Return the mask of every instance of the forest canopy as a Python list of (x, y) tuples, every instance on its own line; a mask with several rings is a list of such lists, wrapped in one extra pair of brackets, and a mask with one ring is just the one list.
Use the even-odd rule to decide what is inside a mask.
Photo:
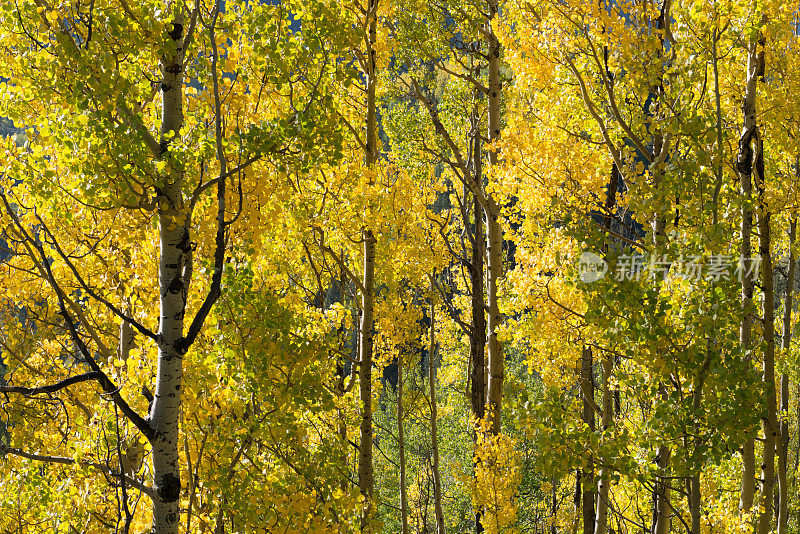
[(0, 533), (341, 533), (800, 534), (800, 377), (796, 330), (798, 184), (800, 168), (800, 16), (796, 2), (759, 1), (387, 0), (7, 0), (0, 13)]

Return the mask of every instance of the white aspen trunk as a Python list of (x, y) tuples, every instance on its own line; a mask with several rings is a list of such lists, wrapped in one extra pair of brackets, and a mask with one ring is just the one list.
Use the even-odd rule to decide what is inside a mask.
[(487, 295), (488, 313), (488, 369), (487, 406), (490, 411), (489, 416), (491, 423), (490, 431), (495, 435), (499, 434), (501, 429), (502, 387), (503, 382), (504, 364), (501, 344), (498, 338), (498, 331), (501, 324), (501, 319), (498, 302), (498, 282), (502, 272), (502, 231), (498, 222), (493, 217), (488, 217), (487, 247), (488, 265)]
[[(651, 534), (667, 534), (670, 528), (671, 518), (671, 509), (668, 501), (670, 490), (668, 479), (671, 451), (665, 443), (659, 446), (657, 457), (658, 461), (659, 473), (653, 494), (653, 521), (651, 529)], [(666, 241), (665, 229), (666, 225), (665, 218), (657, 213), (652, 223), (654, 247), (657, 255)], [(662, 397), (666, 400), (666, 391), (662, 383), (659, 387)], [(657, 136), (656, 141), (659, 146), (659, 151), (666, 149), (661, 144)]]
[(121, 320), (120, 327), (120, 337), (118, 349), (118, 357), (126, 363), (130, 355), (130, 351), (133, 346), (134, 340), (134, 330), (131, 324), (125, 320)]
[(434, 491), (434, 508), (437, 528), (436, 529), (436, 534), (445, 534), (445, 527), (442, 506), (441, 481), (440, 477), (439, 464), (438, 432), (437, 421), (438, 415), (437, 411), (436, 392), (436, 368), (434, 362), (435, 340), (435, 306), (431, 302), (430, 309), (430, 331), (428, 357), (428, 370), (430, 401), (430, 421), (431, 443), (433, 459), (432, 464)]
[(160, 134), (161, 157), (167, 164), (163, 187), (157, 191), (159, 236), (159, 271), (160, 317), (157, 372), (154, 397), (149, 416), (150, 424), (156, 433), (152, 441), (153, 476), (156, 493), (154, 501), (152, 530), (154, 534), (177, 534), (180, 521), (179, 501), (181, 488), (178, 447), (182, 378), (182, 356), (177, 347), (183, 336), (186, 294), (183, 276), (183, 267), (189, 247), (189, 238), (184, 222), (182, 189), (184, 177), (178, 166), (171, 164), (168, 149), (170, 139), (177, 135), (183, 125), (182, 95), (183, 73), (180, 50), (183, 38), (183, 17), (176, 17), (170, 36), (178, 52), (173, 56), (165, 56), (161, 62), (162, 124)]
[[(788, 522), (788, 501), (789, 497), (787, 472), (788, 456), (788, 450), (790, 435), (788, 415), (789, 405), (789, 376), (785, 371), (781, 374), (780, 391), (780, 408), (781, 412), (780, 427), (780, 444), (778, 450), (778, 534), (787, 534)], [(796, 235), (796, 217), (793, 217), (790, 224), (789, 237), (789, 260), (786, 284), (786, 291), (783, 318), (781, 347), (784, 354), (788, 354), (791, 341), (791, 314), (792, 310), (795, 270), (795, 263), (794, 246)]]
[[(658, 449), (656, 460), (658, 468), (658, 473), (657, 478), (654, 484), (652, 516), (651, 534), (668, 534), (671, 522), (671, 510), (669, 500), (670, 487), (667, 477), (671, 454), (671, 449), (665, 444), (661, 444)], [(665, 401), (667, 396), (665, 385), (659, 384), (659, 393)], [(658, 240), (660, 234), (656, 233), (654, 238)]]

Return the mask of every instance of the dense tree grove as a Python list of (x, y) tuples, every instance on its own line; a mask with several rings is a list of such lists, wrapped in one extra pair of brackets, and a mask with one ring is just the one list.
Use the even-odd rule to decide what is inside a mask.
[(339, 533), (800, 534), (800, 350), (795, 342), (800, 161), (800, 9), (784, 0), (723, 1), (425, 0), (3, 0), (0, 17), (0, 533)]

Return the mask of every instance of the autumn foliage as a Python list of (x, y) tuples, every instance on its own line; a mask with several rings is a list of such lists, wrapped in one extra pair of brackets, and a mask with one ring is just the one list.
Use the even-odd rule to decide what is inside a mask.
[(0, 533), (306, 533), (386, 532), (800, 534), (800, 382), (796, 330), (798, 180), (800, 176), (800, 11), (787, 2), (486, 0), (88, 1), (7, 0), (0, 13)]

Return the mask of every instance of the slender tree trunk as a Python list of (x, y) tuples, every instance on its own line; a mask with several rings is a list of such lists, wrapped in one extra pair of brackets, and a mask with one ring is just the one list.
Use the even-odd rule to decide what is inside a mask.
[[(339, 441), (345, 448), (344, 463), (350, 467), (350, 460), (347, 424), (345, 409), (340, 406), (337, 411)], [(337, 359), (337, 380), (335, 386), (336, 393), (340, 400), (343, 398), (346, 392), (345, 379), (345, 358), (340, 355)], [(346, 300), (346, 291), (347, 279), (344, 270), (340, 268), (340, 274), (338, 283), (340, 294), (340, 302), (344, 309), (349, 310)], [(339, 328), (339, 346), (344, 350), (350, 349), (351, 345), (349, 339), (349, 337), (343, 321)], [(349, 477), (342, 477), (340, 481), (340, 490), (345, 491), (350, 484)], [(355, 371), (352, 366), (350, 371), (353, 375)]]
[[(671, 510), (669, 502), (670, 487), (668, 478), (671, 454), (671, 450), (665, 443), (659, 446), (657, 455), (658, 475), (654, 485), (651, 534), (667, 534), (670, 528), (671, 518)], [(653, 225), (653, 232), (654, 250), (661, 250), (666, 240), (666, 219), (658, 213), (654, 218)], [(662, 383), (659, 387), (662, 399), (666, 400), (666, 391)], [(660, 146), (661, 140), (657, 137), (659, 152), (665, 148)]]
[(398, 378), (397, 401), (398, 444), (400, 465), (400, 491), (402, 534), (408, 534), (407, 494), (406, 485), (406, 462), (405, 451), (404, 428), (403, 420), (404, 416), (403, 401), (403, 360), (401, 354), (398, 358)]
[(700, 473), (695, 473), (689, 477), (689, 483), (690, 497), (689, 497), (691, 521), (691, 534), (701, 534), (701, 512), (702, 498), (700, 484)]
[(498, 338), (498, 332), (501, 322), (498, 300), (498, 282), (502, 272), (502, 257), (501, 253), (502, 241), (502, 232), (499, 224), (493, 217), (488, 217), (487, 249), (488, 263), (488, 289), (487, 294), (488, 316), (488, 375), (487, 402), (490, 412), (489, 418), (491, 422), (490, 431), (495, 435), (499, 434), (501, 429), (502, 388), (504, 368), (503, 354), (501, 344)]
[(671, 515), (668, 501), (669, 497), (669, 483), (666, 477), (671, 453), (670, 449), (665, 445), (661, 445), (658, 450), (657, 463), (659, 470), (658, 480), (655, 483), (655, 489), (653, 495), (653, 518), (651, 532), (653, 534), (667, 534), (669, 530)]
[[(671, 449), (663, 442), (659, 447), (657, 455), (658, 475), (654, 484), (651, 534), (665, 534), (669, 531), (671, 520), (671, 510), (669, 500), (670, 487), (668, 479)], [(666, 217), (661, 209), (657, 209), (651, 224), (652, 228), (653, 249), (656, 257), (662, 253), (667, 242), (666, 227)], [(657, 129), (653, 137), (653, 154), (655, 162), (663, 162), (667, 160), (669, 147), (668, 139), (662, 130)], [(650, 89), (657, 95), (651, 107), (654, 120), (659, 117), (662, 106), (661, 101), (664, 97), (663, 80), (659, 79), (657, 84)], [(671, 18), (671, 0), (663, 0), (657, 23), (659, 29), (668, 30)], [(664, 177), (663, 163), (656, 167), (653, 177), (653, 184), (655, 196), (659, 203), (663, 202), (664, 197), (661, 185)], [(662, 39), (659, 55), (665, 50), (666, 39)], [(659, 388), (662, 398), (666, 397), (664, 386), (660, 383)], [(658, 289), (662, 281), (657, 279)]]
[[(719, 211), (719, 197), (723, 180), (723, 139), (721, 105), (721, 97), (719, 77), (717, 45), (720, 38), (720, 34), (718, 26), (718, 18), (715, 5), (714, 22), (715, 26), (712, 37), (712, 66), (715, 103), (715, 115), (717, 140), (717, 160), (715, 166), (715, 180), (712, 198), (712, 207), (713, 211), (712, 223), (715, 227), (718, 223)], [(690, 476), (690, 493), (689, 497), (691, 517), (691, 534), (701, 534), (701, 501), (700, 472)], [(695, 413), (701, 408), (702, 388), (695, 387)], [(699, 444), (695, 439), (695, 449)]]
[(777, 403), (775, 387), (775, 372), (774, 351), (775, 347), (774, 330), (774, 293), (771, 251), (770, 213), (764, 199), (765, 185), (763, 154), (763, 143), (756, 129), (754, 161), (756, 184), (758, 191), (758, 204), (757, 217), (759, 233), (759, 251), (761, 259), (763, 302), (762, 311), (764, 324), (763, 333), (765, 344), (763, 360), (764, 401), (766, 405), (766, 417), (762, 419), (764, 436), (761, 472), (761, 483), (760, 506), (762, 512), (758, 522), (757, 534), (767, 534), (771, 531), (774, 495), (776, 442), (779, 430), (777, 416)]
[[(602, 465), (598, 480), (598, 494), (596, 507), (595, 534), (606, 534), (607, 528), (608, 503), (609, 499), (611, 482), (608, 476), (609, 458), (601, 458)], [(614, 360), (610, 352), (605, 352), (603, 360), (602, 389), (602, 429), (604, 433), (609, 429), (612, 423), (614, 414), (614, 392), (610, 388), (610, 381), (613, 370)], [(616, 197), (619, 181), (619, 169), (613, 163), (605, 201), (605, 217), (604, 226), (608, 232), (611, 228), (612, 215), (616, 202)], [(608, 243), (605, 247), (606, 262), (608, 260)]]
[[(751, 265), (751, 235), (753, 223), (753, 213), (750, 204), (752, 193), (752, 181), (753, 153), (752, 144), (756, 131), (756, 100), (757, 82), (763, 59), (759, 54), (756, 41), (751, 41), (749, 45), (746, 86), (743, 104), (743, 126), (739, 141), (739, 146), (736, 165), (740, 180), (740, 192), (742, 203), (742, 217), (740, 233), (741, 242), (740, 249), (740, 261), (742, 266), (741, 281), (741, 304), (740, 345), (748, 360), (751, 344), (753, 281), (748, 272)], [(749, 513), (753, 505), (755, 489), (755, 455), (754, 438), (749, 438), (742, 448), (743, 467), (740, 497), (740, 512)]]
[[(491, 433), (495, 435), (499, 434), (501, 429), (502, 397), (502, 390), (504, 367), (502, 346), (498, 338), (498, 331), (502, 322), (498, 300), (498, 282), (502, 275), (502, 230), (498, 221), (499, 207), (491, 196), (487, 196), (489, 208), (486, 213), (487, 227), (487, 246), (488, 268), (487, 293), (488, 317), (488, 365), (487, 404), (490, 408)], [(488, 57), (489, 76), (488, 85), (488, 137), (490, 144), (499, 141), (501, 133), (501, 123), (500, 118), (501, 110), (500, 101), (502, 86), (500, 71), (500, 60), (501, 46), (492, 26), (497, 23), (498, 11), (498, 0), (488, 0), (489, 16), (487, 23)], [(489, 153), (490, 164), (494, 169), (499, 161), (498, 148), (493, 148)]]
[[(486, 311), (484, 295), (484, 258), (486, 243), (483, 221), (484, 213), (477, 199), (473, 194), (473, 229), (471, 259), (469, 270), (471, 289), (471, 312), (472, 316), (470, 342), (471, 380), (471, 402), (472, 414), (475, 420), (482, 420), (485, 416), (486, 390)], [(482, 144), (479, 126), (480, 122), (477, 106), (478, 96), (476, 96), (471, 121), (472, 150), (470, 155), (473, 174), (477, 183), (482, 183)], [(478, 508), (475, 512), (475, 530), (477, 534), (485, 532), (481, 521), (483, 511)], [(477, 472), (479, 460), (478, 454), (473, 454), (474, 471)], [(477, 446), (477, 434), (473, 431), (473, 445)], [(465, 200), (469, 193), (464, 193)]]
[[(695, 451), (701, 446), (701, 441), (699, 424), (702, 407), (703, 390), (707, 372), (712, 361), (713, 353), (712, 354), (713, 346), (709, 337), (707, 354), (703, 364), (695, 379), (694, 390), (692, 396), (692, 403), (697, 425), (693, 444)], [(692, 465), (696, 471), (687, 478), (688, 488), (688, 497), (691, 520), (691, 529), (690, 534), (701, 534), (701, 509), (702, 499), (700, 483), (700, 478), (702, 465)]]
[(359, 489), (364, 498), (364, 510), (362, 518), (362, 532), (372, 532), (370, 521), (374, 508), (373, 498), (374, 490), (373, 456), (372, 451), (373, 430), (372, 411), (373, 318), (373, 304), (375, 241), (371, 231), (363, 231), (363, 253), (364, 257), (362, 303), (362, 314), (360, 328), (360, 361), (359, 372), (361, 413), (359, 455)]
[[(127, 363), (127, 361), (130, 355), (130, 351), (133, 347), (134, 343), (134, 330), (132, 326), (128, 321), (122, 320), (120, 326), (120, 337), (118, 349), (118, 357)], [(129, 308), (125, 311), (129, 313)]]
[(582, 471), (579, 469), (575, 469), (575, 485), (573, 499), (574, 515), (575, 519), (572, 523), (570, 533), (573, 534), (577, 534), (578, 518), (582, 516)]
[[(584, 346), (582, 353), (580, 373), (580, 384), (583, 400), (582, 420), (593, 433), (595, 429), (594, 393), (593, 364), (593, 355), (590, 347)], [(580, 473), (580, 482), (583, 488), (581, 503), (582, 501), (583, 534), (594, 534), (595, 530), (595, 492), (593, 466), (594, 460), (590, 452), (587, 464), (588, 468)]]
[[(470, 359), (472, 363), (471, 376), (471, 404), (473, 417), (478, 420), (484, 419), (485, 414), (486, 392), (486, 360), (485, 355), (486, 341), (486, 309), (484, 295), (484, 258), (486, 242), (483, 221), (484, 214), (477, 199), (473, 196), (473, 218), (474, 216), (471, 262), (469, 270), (471, 286), (471, 310), (472, 318), (470, 342)], [(476, 181), (480, 181), (482, 176), (481, 153), (481, 143), (477, 129), (477, 117), (475, 117), (475, 138), (473, 142), (473, 167)]]
[(719, 195), (721, 191), (723, 179), (723, 168), (724, 164), (723, 145), (724, 140), (722, 127), (721, 96), (718, 63), (719, 59), (717, 50), (717, 46), (720, 36), (718, 25), (718, 15), (716, 11), (716, 4), (714, 4), (714, 22), (715, 26), (712, 37), (712, 67), (714, 88), (715, 106), (715, 123), (717, 139), (717, 160), (715, 166), (715, 181), (712, 199), (712, 222), (715, 227), (718, 223), (719, 213)]
[[(606, 534), (607, 530), (607, 521), (610, 486), (611, 482), (608, 476), (608, 465), (605, 464), (611, 460), (607, 458), (602, 458), (602, 466), (600, 470), (597, 484), (598, 484), (595, 527), (594, 534)], [(611, 425), (613, 416), (613, 398), (609, 383), (611, 377), (613, 365), (613, 359), (611, 353), (605, 352), (603, 359), (602, 390), (602, 428), (605, 433)]]
[(430, 420), (431, 442), (433, 458), (432, 467), (433, 475), (434, 497), (434, 508), (437, 528), (436, 534), (445, 534), (445, 527), (442, 506), (441, 481), (440, 477), (439, 462), (438, 432), (437, 419), (438, 418), (436, 396), (436, 367), (434, 362), (435, 342), (435, 306), (431, 302), (430, 311), (430, 332), (428, 356), (428, 370), (430, 401)]
[[(371, 229), (366, 228), (362, 231), (364, 267), (363, 265), (362, 312), (360, 331), (360, 366), (359, 370), (361, 415), (359, 453), (359, 488), (364, 500), (364, 509), (361, 522), (362, 532), (373, 532), (371, 521), (374, 510), (374, 479), (372, 445), (373, 436), (372, 403), (373, 325), (374, 279), (375, 249), (376, 240)], [(377, 0), (368, 0), (369, 4), (367, 12), (368, 27), (366, 63), (367, 100), (365, 162), (366, 167), (371, 170), (378, 159), (376, 101), (377, 74), (376, 76), (375, 48), (377, 37)]]
[(558, 477), (554, 475), (552, 479), (551, 500), (551, 518), (550, 534), (558, 534), (558, 528), (556, 523), (558, 511), (558, 489), (559, 481)]
[(755, 442), (754, 438), (749, 438), (742, 447), (742, 457), (743, 465), (741, 491), (739, 508), (741, 512), (750, 511), (753, 503), (755, 490)]
[[(780, 425), (780, 442), (778, 450), (778, 495), (779, 499), (778, 514), (778, 534), (787, 534), (788, 522), (788, 501), (789, 497), (787, 469), (788, 459), (788, 448), (790, 439), (788, 413), (789, 409), (789, 376), (785, 371), (781, 374), (780, 393), (780, 408), (781, 412)], [(789, 236), (789, 258), (783, 318), (781, 346), (784, 355), (788, 355), (791, 341), (791, 317), (793, 302), (795, 267), (794, 245), (796, 236), (796, 225), (797, 219), (793, 216), (790, 223)]]
[[(167, 163), (164, 185), (158, 192), (160, 318), (157, 372), (154, 398), (149, 415), (150, 423), (156, 434), (152, 442), (153, 473), (156, 491), (153, 512), (153, 534), (177, 534), (180, 520), (179, 501), (181, 488), (178, 446), (182, 379), (182, 354), (178, 349), (179, 341), (183, 340), (184, 314), (187, 298), (183, 270), (189, 249), (189, 234), (184, 225), (175, 222), (184, 220), (182, 187), (184, 176), (179, 164), (172, 162), (168, 149), (170, 139), (177, 135), (183, 125), (182, 93), (183, 79), (183, 67), (180, 52), (166, 56), (161, 60), (162, 123), (160, 132), (162, 152), (161, 159)], [(175, 18), (170, 36), (176, 50), (180, 51), (183, 38), (183, 17)]]

